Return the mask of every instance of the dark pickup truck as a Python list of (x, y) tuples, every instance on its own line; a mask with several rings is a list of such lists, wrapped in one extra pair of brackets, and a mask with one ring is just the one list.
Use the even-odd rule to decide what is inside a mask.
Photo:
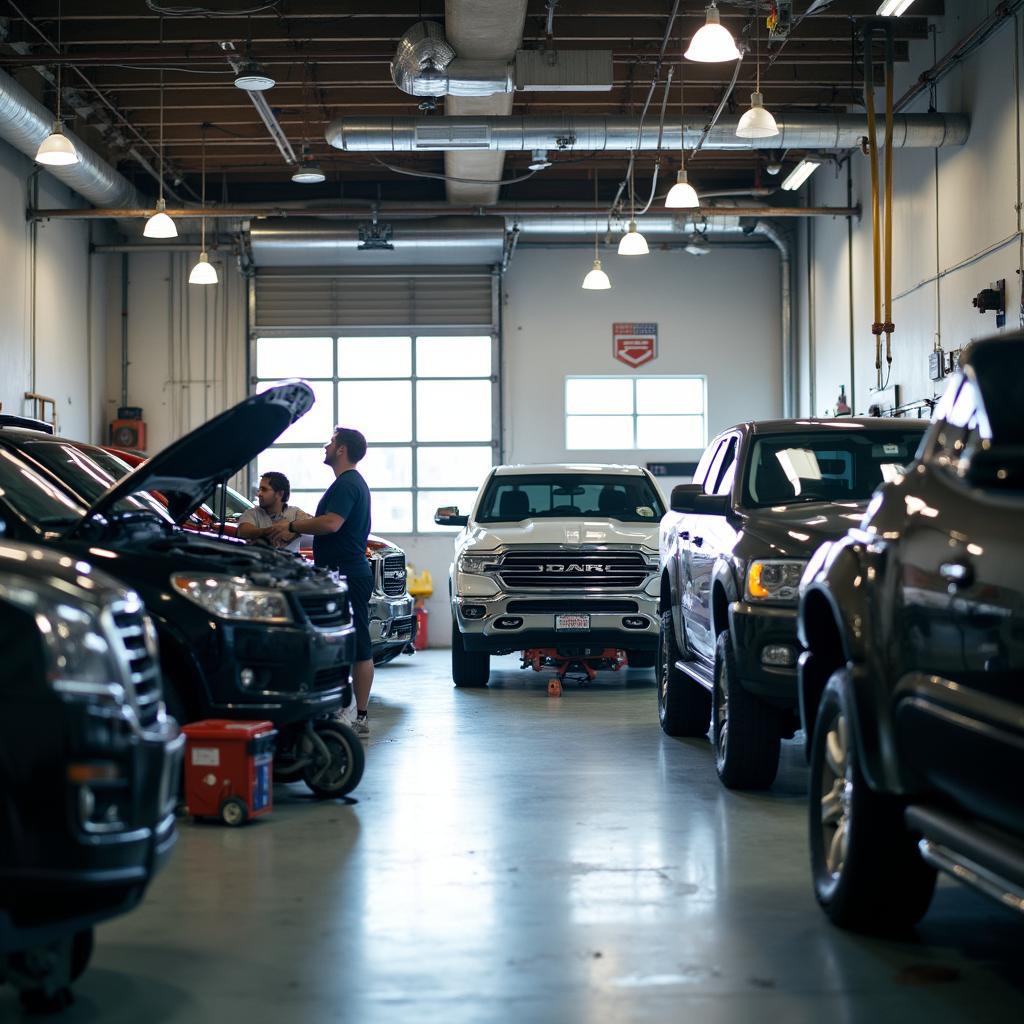
[(809, 827), (813, 881), (818, 901), (834, 924), (875, 932), (908, 927), (926, 913), (938, 868), (998, 899), (1005, 906), (1024, 911), (1024, 643), (1024, 417), (1024, 333), (977, 342), (964, 349), (960, 371), (951, 378), (915, 461), (876, 494), (861, 525), (818, 550), (807, 569), (800, 596), (800, 703), (811, 765)]
[(919, 420), (845, 418), (833, 420), (764, 421), (741, 424), (719, 434), (703, 454), (691, 484), (676, 486), (660, 529), (661, 592), (660, 597), (661, 632), (658, 653), (659, 715), (663, 731), (674, 736), (703, 736), (711, 725), (718, 777), (729, 788), (763, 788), (771, 785), (777, 772), (781, 738), (793, 736), (798, 725), (796, 616), (799, 581), (809, 558), (821, 542), (838, 537), (862, 518), (873, 491), (913, 458), (927, 425)]

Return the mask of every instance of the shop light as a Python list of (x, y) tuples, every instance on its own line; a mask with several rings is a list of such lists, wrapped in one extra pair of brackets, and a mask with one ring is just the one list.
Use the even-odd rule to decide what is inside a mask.
[(57, 120), (53, 125), (51, 132), (40, 145), (35, 156), (37, 162), (47, 166), (68, 166), (79, 162), (79, 157), (75, 147), (69, 138), (63, 134), (61, 122)]
[(814, 160), (805, 158), (791, 171), (781, 184), (781, 189), (789, 191), (797, 191), (801, 186), (821, 164), (821, 161)]
[(876, 15), (898, 17), (905, 13), (914, 0), (884, 0), (877, 9)]
[(586, 290), (606, 290), (611, 288), (611, 284), (607, 273), (603, 271), (600, 259), (596, 257), (593, 262), (593, 267), (587, 274), (582, 283), (582, 288)]
[(171, 217), (165, 213), (166, 201), (161, 197), (157, 201), (155, 213), (149, 217), (143, 231), (144, 236), (150, 238), (172, 238), (177, 237), (178, 232), (175, 224)]
[(691, 209), (700, 207), (700, 202), (697, 192), (688, 181), (686, 169), (681, 169), (677, 174), (676, 182), (672, 187), (666, 197), (665, 204), (666, 208), (674, 209), (679, 208)]
[(203, 285), (213, 285), (218, 283), (218, 276), (215, 268), (209, 261), (207, 251), (201, 251), (198, 262), (193, 266), (188, 280), (190, 284)]
[(706, 8), (706, 22), (694, 35), (684, 57), (690, 60), (705, 63), (715, 63), (735, 60), (740, 57), (740, 53), (730, 32), (720, 24), (720, 17), (715, 0)]
[(751, 95), (751, 106), (741, 117), (736, 129), (736, 135), (741, 138), (760, 139), (773, 137), (780, 134), (774, 116), (763, 106), (763, 95), (760, 89), (760, 66), (759, 53), (760, 19), (755, 9), (755, 56), (756, 78), (755, 90)]
[(239, 67), (233, 84), (240, 89), (249, 92), (270, 90), (276, 84), (276, 80), (257, 62), (251, 59), (246, 61)]
[(311, 158), (304, 158), (297, 169), (291, 176), (291, 180), (296, 183), (305, 184), (322, 183), (325, 179), (325, 175), (320, 166), (319, 162)]
[(617, 251), (619, 255), (628, 256), (644, 255), (649, 253), (649, 248), (645, 238), (637, 229), (636, 221), (630, 220), (627, 231), (620, 240)]

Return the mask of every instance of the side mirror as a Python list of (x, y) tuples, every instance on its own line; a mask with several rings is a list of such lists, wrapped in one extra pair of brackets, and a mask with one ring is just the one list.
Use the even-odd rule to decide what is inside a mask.
[(434, 519), (435, 523), (440, 526), (457, 527), (465, 527), (468, 523), (468, 515), (460, 515), (458, 507), (452, 506), (437, 508)]
[(730, 501), (728, 495), (714, 495), (698, 494), (694, 501), (694, 512), (703, 515), (718, 515), (725, 516), (730, 510)]
[(704, 492), (701, 484), (681, 484), (675, 486), (671, 492), (670, 507), (674, 512), (687, 513), (695, 511), (695, 502), (697, 497)]
[(997, 445), (987, 450), (980, 449), (973, 451), (962, 462), (962, 473), (965, 479), (974, 486), (985, 488), (996, 488), (1012, 490), (1024, 489), (1024, 446), (1016, 445)]

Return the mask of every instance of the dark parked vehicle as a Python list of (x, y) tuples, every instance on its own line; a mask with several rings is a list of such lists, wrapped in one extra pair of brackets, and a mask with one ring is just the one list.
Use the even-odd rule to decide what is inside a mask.
[(848, 419), (769, 421), (742, 424), (721, 433), (703, 453), (692, 482), (673, 489), (670, 512), (662, 518), (659, 540), (662, 579), (660, 605), (661, 629), (658, 653), (659, 715), (663, 731), (673, 736), (703, 736), (710, 721), (718, 775), (730, 788), (762, 788), (771, 785), (777, 772), (781, 738), (793, 736), (798, 725), (796, 615), (799, 579), (811, 554), (822, 541), (838, 537), (862, 517), (873, 491), (913, 457), (927, 424), (917, 420)]
[[(349, 725), (327, 716), (348, 702), (354, 635), (346, 581), (283, 551), (185, 531), (177, 527), (213, 488), (256, 455), (312, 404), (312, 393), (306, 384), (294, 381), (254, 395), (190, 433), (127, 475), (115, 456), (99, 448), (7, 422), (0, 415), (0, 514), (11, 537), (48, 545), (75, 558), (97, 562), (139, 593), (158, 630), (168, 707), (182, 723), (206, 717), (271, 720), (278, 729), (274, 776), (282, 780), (302, 778), (318, 796), (340, 796), (354, 789), (365, 765), (362, 744)], [(167, 507), (150, 494), (161, 491)]]
[(861, 525), (818, 551), (806, 570), (800, 601), (800, 701), (810, 760), (810, 843), (814, 888), (825, 913), (838, 925), (869, 931), (912, 925), (925, 913), (931, 899), (938, 867), (1018, 910), (1024, 910), (1024, 605), (1024, 333), (975, 343), (963, 350), (960, 371), (951, 379), (915, 462), (876, 494)]
[(176, 842), (174, 807), (184, 738), (164, 711), (154, 631), (138, 597), (84, 561), (0, 538), (0, 824), (0, 980), (14, 983), (28, 1009), (57, 1009), (70, 999), (69, 986), (86, 967), (92, 950), (94, 925), (134, 908)]

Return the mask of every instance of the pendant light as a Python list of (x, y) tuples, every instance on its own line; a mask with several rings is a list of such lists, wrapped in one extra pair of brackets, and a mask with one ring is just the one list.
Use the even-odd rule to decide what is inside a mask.
[(685, 125), (684, 82), (683, 68), (681, 61), (680, 74), (680, 99), (681, 113), (680, 118), (681, 140), (681, 164), (675, 183), (671, 188), (666, 196), (665, 205), (667, 209), (689, 209), (698, 208), (700, 204), (699, 198), (694, 188), (688, 181), (685, 165)]
[(200, 285), (218, 284), (218, 277), (215, 267), (209, 262), (205, 244), (205, 161), (206, 127), (205, 123), (202, 127), (201, 185), (201, 207), (203, 214), (201, 221), (201, 250), (198, 262), (193, 267), (189, 276), (189, 283)]
[[(47, 166), (67, 166), (80, 162), (76, 148), (69, 138), (63, 134), (63, 128), (61, 120), (61, 83), (62, 63), (58, 58), (57, 69), (57, 105), (56, 117), (50, 133), (42, 142), (38, 148), (35, 158), (37, 162)], [(63, 56), (61, 43), (62, 33), (61, 5), (58, 1), (58, 40), (57, 47), (59, 59)]]
[[(163, 132), (164, 112), (164, 71), (161, 67), (159, 82), (160, 97), (159, 126), (159, 196), (156, 206), (156, 212), (149, 217), (144, 228), (143, 235), (150, 238), (175, 238), (178, 234), (176, 226), (171, 218), (166, 213), (166, 204), (163, 193), (164, 189), (164, 136)], [(163, 43), (163, 22), (161, 17), (160, 26), (160, 42)]]
[(706, 8), (706, 22), (695, 34), (685, 54), (686, 59), (704, 63), (717, 63), (738, 59), (740, 55), (732, 35), (720, 22), (720, 17), (716, 2), (712, 0), (711, 4)]
[(308, 184), (321, 183), (325, 181), (325, 175), (319, 163), (312, 155), (308, 142), (304, 141), (302, 145), (300, 162), (297, 168), (292, 174), (291, 179), (293, 183)]
[(755, 47), (756, 89), (751, 95), (751, 107), (741, 117), (736, 129), (736, 135), (741, 138), (760, 139), (773, 137), (780, 134), (774, 117), (763, 105), (763, 96), (760, 90), (759, 76), (760, 72), (759, 53), (760, 18), (755, 3)]
[(629, 170), (629, 180), (631, 211), (631, 216), (626, 233), (620, 239), (617, 251), (619, 255), (630, 256), (645, 255), (650, 252), (644, 235), (638, 231), (635, 219), (635, 209), (634, 170), (635, 154), (631, 154)]
[(598, 213), (598, 176), (595, 169), (594, 178), (595, 204), (595, 215), (594, 258), (592, 269), (586, 274), (581, 287), (585, 290), (607, 290), (612, 287), (607, 273), (603, 271), (598, 253), (598, 230), (596, 221)]

